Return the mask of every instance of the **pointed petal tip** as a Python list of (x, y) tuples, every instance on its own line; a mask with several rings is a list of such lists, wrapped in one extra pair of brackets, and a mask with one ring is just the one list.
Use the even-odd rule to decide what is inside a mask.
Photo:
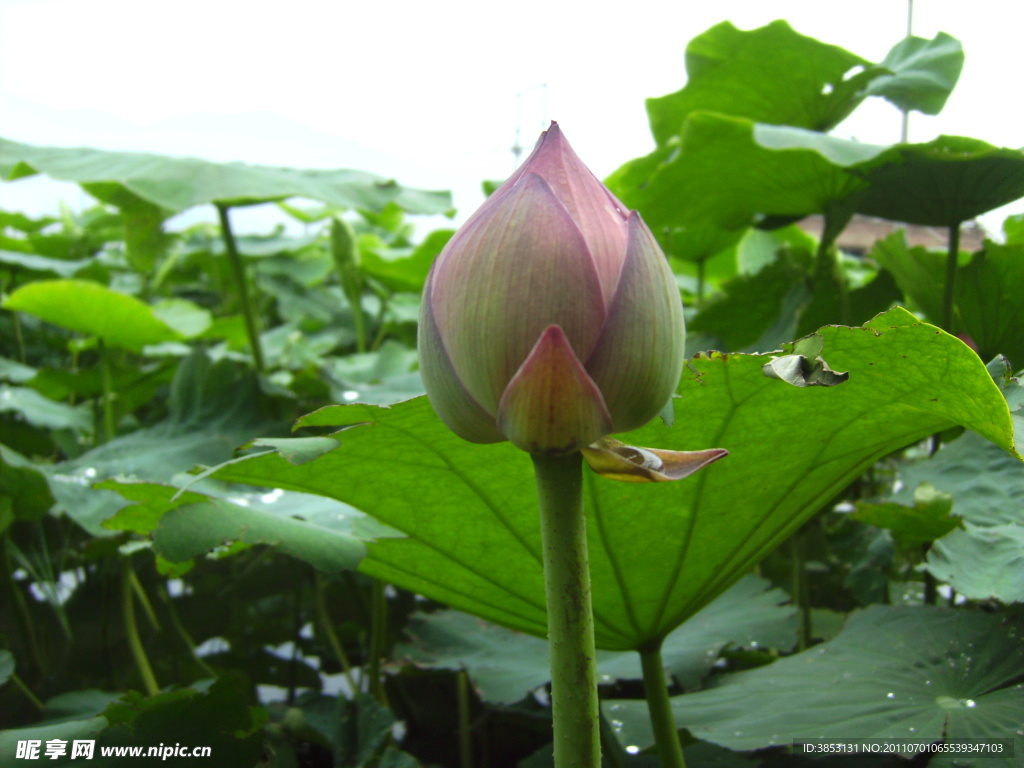
[(562, 454), (576, 451), (611, 432), (612, 423), (602, 396), (573, 351), (568, 339), (560, 326), (551, 324), (542, 332), (532, 350), (509, 383), (500, 400), (497, 420), (501, 433), (516, 446), (531, 453)]

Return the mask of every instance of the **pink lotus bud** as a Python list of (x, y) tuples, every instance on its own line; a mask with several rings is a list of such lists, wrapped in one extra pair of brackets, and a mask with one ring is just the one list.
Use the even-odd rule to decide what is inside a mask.
[(675, 390), (682, 372), (685, 331), (680, 295), (667, 261), (639, 214), (628, 211), (581, 162), (553, 122), (527, 160), (456, 233), (434, 264), (424, 290), (419, 337), (421, 371), (430, 401), (443, 421), (460, 437), (482, 443), (508, 440), (525, 451), (556, 454), (577, 451), (607, 435), (640, 427), (661, 411)]

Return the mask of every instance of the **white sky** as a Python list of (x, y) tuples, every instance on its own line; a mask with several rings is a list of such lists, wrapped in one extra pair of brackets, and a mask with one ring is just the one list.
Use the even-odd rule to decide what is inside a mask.
[[(479, 0), (297, 1), (268, 3), (229, 0), (0, 0), (0, 136), (43, 145), (87, 145), (273, 164), (362, 168), (411, 185), (455, 190), (461, 219), (479, 203), (479, 181), (509, 174), (517, 121), (522, 123), (522, 142), (529, 149), (546, 119), (557, 119), (582, 158), (601, 177), (652, 147), (642, 100), (679, 89), (686, 80), (682, 57), (688, 40), (725, 19), (746, 30), (783, 17), (797, 30), (877, 62), (905, 32), (907, 0), (718, 0), (714, 2), (635, 0), (625, 3), (528, 0), (498, 5)], [(914, 33), (927, 38), (942, 30), (962, 40), (968, 58), (958, 87), (940, 117), (911, 116), (910, 139), (924, 142), (941, 133), (971, 135), (1000, 146), (1024, 146), (1020, 29), (1024, 29), (1024, 0), (914, 0)], [(899, 139), (897, 110), (880, 101), (863, 107), (835, 133), (879, 144)], [(0, 206), (31, 211), (34, 186), (20, 182), (0, 185)]]

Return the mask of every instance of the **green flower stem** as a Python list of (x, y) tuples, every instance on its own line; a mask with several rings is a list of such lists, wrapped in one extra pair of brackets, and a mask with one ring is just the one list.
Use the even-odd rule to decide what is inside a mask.
[(386, 321), (386, 316), (388, 308), (389, 294), (383, 289), (378, 289), (375, 291), (379, 299), (379, 309), (377, 315), (377, 331), (369, 351), (376, 351), (382, 344), (386, 336), (388, 329), (388, 324)]
[(665, 671), (661, 655), (661, 640), (656, 643), (639, 650), (649, 714), (655, 739), (656, 749), (662, 768), (685, 768), (685, 761), (671, 707)]
[(116, 427), (113, 406), (113, 396), (112, 378), (110, 368), (110, 353), (101, 340), (99, 346), (102, 381), (102, 405), (104, 432), (104, 442), (110, 442), (115, 437)]
[(216, 206), (220, 220), (222, 235), (232, 271), (242, 309), (255, 367), (258, 372), (263, 373), (265, 369), (256, 316), (249, 294), (247, 281), (233, 232), (231, 228), (227, 205), (218, 202)]
[(320, 574), (317, 571), (314, 575), (314, 590), (316, 602), (316, 611), (321, 630), (341, 666), (353, 698), (358, 690), (352, 674), (350, 661), (335, 631), (328, 612), (324, 595), (325, 585)]
[(366, 333), (362, 305), (363, 284), (359, 269), (360, 255), (356, 236), (350, 224), (340, 217), (334, 216), (331, 226), (331, 251), (342, 290), (352, 308), (358, 352), (366, 352)]
[(582, 455), (578, 452), (563, 456), (533, 455), (540, 509), (551, 665), (555, 768), (600, 768), (601, 758), (593, 615), (582, 491)]
[(217, 673), (197, 654), (195, 642), (182, 622), (174, 604), (174, 600), (165, 590), (161, 590), (160, 595), (168, 611), (173, 628), (185, 645), (190, 655), (205, 674), (212, 678), (217, 678)]
[(27, 360), (22, 326), (19, 312), (12, 312), (13, 324), (19, 360), (24, 365)]
[(155, 696), (159, 691), (159, 687), (140, 638), (135, 616), (134, 603), (134, 593), (132, 585), (132, 570), (128, 559), (124, 558), (122, 568), (122, 612), (126, 634), (134, 661), (148, 696)]
[(823, 217), (823, 229), (816, 256), (816, 281), (829, 276), (835, 281), (838, 291), (839, 320), (842, 325), (849, 325), (851, 321), (849, 298), (849, 290), (838, 250), (834, 244), (852, 216), (852, 211), (837, 206), (826, 208)]
[(456, 676), (458, 717), (460, 768), (472, 768), (472, 737), (470, 711), (468, 674), (465, 669), (460, 669)]
[(142, 607), (152, 628), (157, 631), (162, 630), (154, 608), (133, 569), (129, 571), (132, 588)]
[(804, 546), (805, 531), (801, 529), (794, 533), (790, 539), (792, 570), (791, 599), (798, 608), (798, 649), (802, 651), (809, 647), (811, 643), (812, 631)]
[(35, 630), (35, 626), (22, 591), (14, 577), (15, 569), (11, 560), (10, 548), (15, 546), (9, 530), (4, 534), (2, 550), (3, 568), (6, 579), (6, 583), (11, 595), (11, 601), (14, 605), (17, 621), (30, 657), (41, 675), (45, 677), (49, 671), (49, 666), (44, 658), (42, 648)]
[(385, 584), (376, 578), (373, 582), (371, 604), (371, 624), (367, 672), (369, 692), (382, 706), (387, 706), (387, 697), (383, 684), (381, 667), (386, 641), (388, 610), (387, 598), (385, 592)]
[[(942, 314), (942, 328), (948, 333), (953, 333), (953, 326), (955, 306), (956, 281), (959, 265), (960, 222), (948, 228), (948, 244)], [(926, 605), (935, 605), (937, 601), (937, 593), (938, 583), (935, 577), (931, 572), (926, 570), (923, 575), (924, 593), (923, 600)], [(938, 433), (931, 437), (930, 455), (934, 455), (939, 449), (941, 442), (941, 437)], [(925, 543), (922, 547), (922, 560), (926, 557), (930, 548), (930, 543)]]
[(41, 700), (29, 689), (16, 673), (12, 672), (9, 678), (14, 685), (41, 713), (45, 714), (46, 710), (45, 706)]
[(960, 227), (959, 223), (954, 226), (949, 227), (948, 246), (943, 307), (942, 328), (948, 333), (953, 333), (953, 317), (954, 313), (956, 280), (959, 261)]

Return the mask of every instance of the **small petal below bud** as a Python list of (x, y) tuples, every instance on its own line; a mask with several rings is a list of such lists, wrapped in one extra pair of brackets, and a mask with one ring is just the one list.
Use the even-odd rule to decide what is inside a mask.
[(584, 457), (593, 471), (607, 478), (627, 482), (667, 482), (681, 479), (728, 455), (728, 451), (724, 449), (710, 449), (699, 451), (674, 451), (630, 446), (609, 437), (582, 449)]
[(498, 410), (498, 426), (504, 436), (516, 446), (531, 453), (554, 454), (569, 453), (580, 449), (612, 431), (612, 422), (601, 394), (576, 356), (562, 329), (557, 325), (551, 325), (542, 334), (504, 392)]

